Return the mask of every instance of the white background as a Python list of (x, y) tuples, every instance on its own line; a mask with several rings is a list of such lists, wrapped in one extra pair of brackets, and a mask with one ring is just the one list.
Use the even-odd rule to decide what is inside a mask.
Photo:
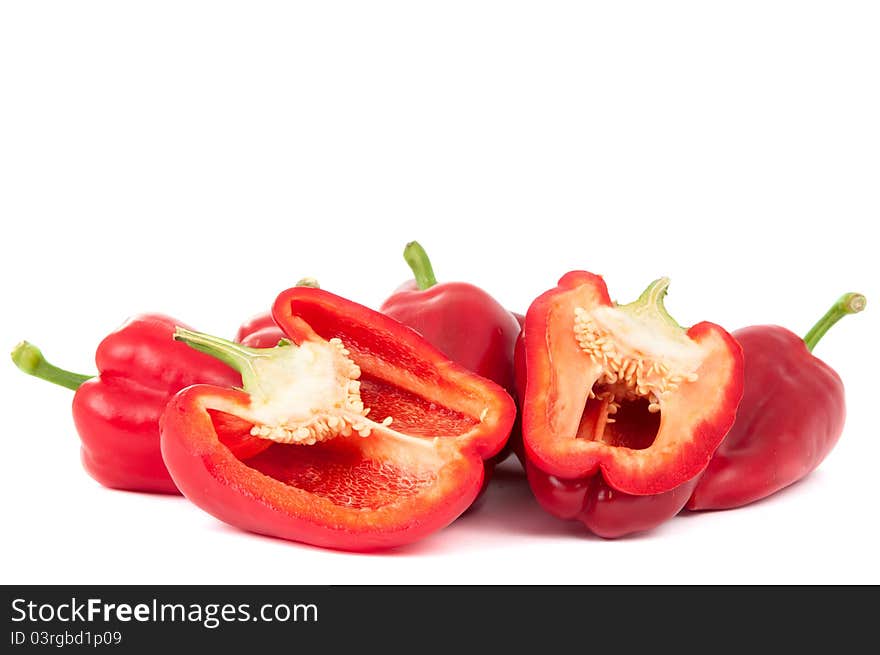
[(570, 268), (603, 273), (615, 298), (626, 302), (660, 274), (673, 278), (667, 306), (682, 325), (710, 319), (732, 329), (760, 322), (780, 323), (802, 334), (841, 292), (858, 289), (868, 296), (868, 311), (839, 324), (815, 352), (838, 370), (847, 385), (849, 412), (843, 439), (815, 475), (769, 500), (738, 511), (683, 516), (640, 538), (603, 542), (542, 512), (516, 473), (503, 474), (480, 506), (434, 537), (387, 555), (350, 555), (259, 537), (228, 528), (183, 499), (104, 490), (81, 470), (68, 391), (24, 376), (9, 363), (0, 367), (3, 424), (1, 493), (3, 533), (0, 581), (7, 583), (97, 583), (880, 582), (878, 512), (880, 469), (877, 384), (880, 284), (875, 227), (880, 211), (880, 7), (874, 2), (687, 2), (197, 3), (175, 2), (4, 3), (0, 18), (0, 210), (3, 228), (1, 344), (30, 339), (56, 364), (92, 373), (94, 346), (129, 314), (161, 310), (206, 331), (232, 336), (240, 320), (267, 308), (278, 291), (311, 274), (333, 291), (375, 307), (408, 275), (400, 253), (406, 241), (419, 238), (431, 254), (440, 279), (473, 281), (519, 312)]

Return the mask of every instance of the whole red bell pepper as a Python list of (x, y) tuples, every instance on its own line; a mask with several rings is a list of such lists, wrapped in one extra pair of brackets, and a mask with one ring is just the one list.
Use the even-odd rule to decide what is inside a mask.
[(401, 285), (380, 307), (381, 312), (414, 329), (451, 359), (484, 377), (491, 379), (513, 394), (515, 390), (513, 365), (514, 347), (520, 328), (517, 318), (485, 291), (474, 285), (463, 282), (438, 283), (426, 252), (418, 242), (407, 243), (403, 255), (415, 277)]
[[(501, 449), (515, 416), (514, 402), (502, 388), (451, 361), (413, 331), (387, 316), (319, 289), (300, 287), (283, 292), (273, 305), (273, 317), (290, 342), (270, 349), (255, 349), (180, 328), (176, 338), (240, 370), (244, 391), (200, 384), (181, 391), (168, 405), (161, 426), (161, 450), (171, 475), (183, 493), (198, 506), (222, 520), (246, 530), (325, 547), (348, 550), (368, 550), (410, 543), (448, 525), (474, 501), (482, 484), (485, 461)], [(265, 445), (260, 453), (238, 456), (224, 445), (231, 439), (244, 444), (249, 438)]]
[(529, 483), (540, 505), (559, 518), (581, 520), (589, 530), (603, 537), (616, 537), (651, 528), (680, 512), (702, 472), (733, 421), (743, 388), (742, 352), (738, 343), (719, 326), (704, 321), (688, 329), (680, 327), (665, 310), (663, 302), (669, 280), (654, 281), (636, 302), (625, 305), (612, 304), (602, 277), (583, 271), (572, 271), (561, 278), (558, 285), (535, 300), (527, 312), (518, 365), (524, 455)]
[(72, 409), (74, 422), (81, 441), (81, 455), (84, 468), (98, 483), (111, 488), (160, 493), (179, 493), (161, 458), (159, 446), (159, 419), (168, 401), (177, 391), (192, 384), (203, 383), (231, 387), (240, 385), (240, 374), (214, 358), (195, 351), (172, 339), (179, 321), (163, 315), (145, 314), (131, 318), (101, 341), (95, 353), (99, 376), (93, 377), (69, 372), (49, 364), (38, 348), (27, 342), (20, 343), (12, 353), (13, 362), (24, 372), (76, 391)]
[(845, 315), (861, 311), (866, 306), (865, 296), (849, 293), (842, 296), (803, 338), (780, 326), (762, 325), (747, 327), (732, 333), (743, 347), (745, 366), (744, 393), (735, 422), (702, 475), (686, 507), (693, 510), (726, 509), (739, 507), (766, 497), (796, 482), (814, 470), (833, 449), (842, 432), (846, 413), (843, 383), (836, 371), (810, 353), (827, 330)]

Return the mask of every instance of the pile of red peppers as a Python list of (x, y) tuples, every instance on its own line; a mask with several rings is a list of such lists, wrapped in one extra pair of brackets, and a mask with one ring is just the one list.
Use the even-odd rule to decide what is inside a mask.
[(72, 373), (49, 364), (37, 347), (22, 341), (11, 356), (22, 371), (74, 390), (73, 413), (85, 470), (103, 486), (134, 491), (180, 494), (217, 518), (245, 530), (334, 549), (362, 551), (395, 547), (421, 539), (454, 522), (484, 491), (495, 465), (514, 451), (539, 505), (560, 519), (580, 521), (592, 533), (609, 539), (651, 529), (684, 510), (732, 509), (760, 500), (802, 479), (827, 457), (842, 433), (845, 415), (844, 390), (839, 375), (811, 353), (821, 337), (843, 316), (863, 310), (865, 297), (851, 292), (842, 296), (803, 338), (778, 325), (757, 325), (731, 332), (709, 321), (681, 327), (664, 308), (669, 279), (655, 279), (635, 302), (614, 302), (601, 276), (574, 270), (532, 302), (525, 316), (510, 312), (481, 288), (462, 282), (438, 283), (423, 247), (412, 241), (403, 253), (415, 277), (401, 286), (376, 311), (322, 289), (310, 278), (279, 294), (270, 312), (245, 321), (232, 341), (198, 332), (171, 317), (153, 314), (132, 317), (97, 346), (95, 376)]

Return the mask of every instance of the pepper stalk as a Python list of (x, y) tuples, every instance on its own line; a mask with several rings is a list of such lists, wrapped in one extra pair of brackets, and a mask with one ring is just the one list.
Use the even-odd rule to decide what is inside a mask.
[(410, 267), (413, 272), (419, 290), (425, 290), (437, 284), (437, 280), (434, 273), (429, 257), (423, 247), (416, 241), (411, 241), (405, 246), (404, 253), (404, 259)]
[(14, 347), (11, 353), (12, 360), (19, 369), (25, 373), (52, 383), (75, 391), (86, 381), (94, 377), (62, 369), (48, 362), (39, 348), (27, 341), (22, 341)]
[(828, 330), (846, 315), (858, 313), (864, 310), (866, 306), (866, 297), (860, 293), (850, 292), (841, 296), (806, 334), (803, 339), (807, 348), (811, 352)]

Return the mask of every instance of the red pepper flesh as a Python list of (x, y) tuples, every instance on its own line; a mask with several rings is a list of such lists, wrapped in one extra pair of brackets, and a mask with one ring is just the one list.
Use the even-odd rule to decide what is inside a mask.
[(811, 349), (826, 330), (844, 315), (861, 311), (865, 305), (865, 296), (850, 293), (841, 297), (828, 313), (804, 339), (780, 326), (764, 325), (747, 327), (732, 333), (743, 347), (745, 366), (744, 394), (735, 422), (706, 469), (687, 505), (691, 510), (727, 509), (739, 507), (764, 498), (796, 482), (814, 470), (834, 448), (842, 433), (845, 417), (845, 402), (843, 382), (835, 371), (811, 353)]
[[(579, 520), (590, 532), (607, 539), (616, 538), (652, 529), (679, 513), (687, 502), (698, 481), (697, 477), (669, 491), (659, 494), (644, 496), (631, 495), (611, 489), (601, 476), (573, 479), (560, 478), (546, 473), (529, 462), (525, 455), (520, 428), (515, 426), (511, 438), (512, 449), (525, 470), (530, 486), (537, 501), (547, 512), (563, 520)], [(515, 363), (518, 398), (524, 398), (526, 380), (524, 331), (517, 340)], [(521, 423), (521, 412), (517, 418), (517, 423)]]
[(576, 270), (562, 277), (557, 287), (540, 296), (528, 309), (517, 368), (522, 410), (523, 446), (530, 485), (541, 505), (558, 517), (581, 520), (592, 532), (605, 537), (616, 537), (654, 527), (678, 513), (687, 501), (690, 492), (733, 420), (742, 391), (742, 352), (735, 340), (719, 326), (704, 321), (684, 331), (668, 317), (661, 303), (668, 281), (658, 279), (635, 304), (613, 306), (602, 277)]
[[(454, 363), (412, 331), (391, 318), (319, 289), (298, 287), (281, 293), (273, 307), (273, 317), (292, 344), (271, 349), (250, 349), (204, 335), (181, 332), (180, 339), (241, 366), (245, 392), (200, 385), (183, 390), (169, 403), (162, 421), (162, 456), (181, 491), (198, 506), (228, 523), (253, 532), (342, 550), (372, 550), (413, 542), (453, 522), (477, 497), (484, 475), (484, 462), (501, 448), (516, 414), (512, 399), (500, 387)], [(339, 404), (298, 406), (320, 397), (315, 390), (324, 388), (320, 364), (303, 364), (307, 356), (320, 363), (334, 340), (357, 373), (347, 384), (360, 395), (350, 406), (369, 407), (370, 415), (349, 417), (351, 437), (330, 428)], [(269, 444), (255, 457), (238, 457), (223, 444), (231, 437), (245, 442), (249, 438)], [(270, 374), (246, 372), (257, 359), (274, 371)], [(310, 433), (300, 415), (317, 417)]]

